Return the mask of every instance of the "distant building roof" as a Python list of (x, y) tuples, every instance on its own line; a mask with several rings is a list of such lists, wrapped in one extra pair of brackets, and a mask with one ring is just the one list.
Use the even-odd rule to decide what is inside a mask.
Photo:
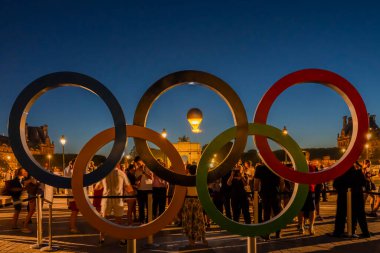
[(376, 115), (370, 115), (369, 120), (369, 126), (372, 130), (376, 130), (379, 129), (378, 125), (376, 123)]
[(6, 136), (0, 135), (0, 145), (6, 144), (8, 147), (10, 144), (10, 142), (8, 137)]
[[(348, 121), (347, 124), (344, 124), (342, 129), (344, 133), (345, 136), (352, 136), (352, 130), (353, 126), (352, 121), (352, 117), (348, 117)], [(379, 130), (379, 127), (376, 122), (376, 115), (369, 115), (369, 128), (373, 131)]]
[[(49, 137), (47, 131), (47, 125), (42, 126), (38, 127), (30, 126), (27, 125), (26, 135), (28, 146), (33, 148), (37, 147), (41, 144), (45, 144), (47, 140)], [(0, 135), (0, 145), (7, 144), (5, 145), (10, 146), (10, 141), (8, 136), (6, 136)]]

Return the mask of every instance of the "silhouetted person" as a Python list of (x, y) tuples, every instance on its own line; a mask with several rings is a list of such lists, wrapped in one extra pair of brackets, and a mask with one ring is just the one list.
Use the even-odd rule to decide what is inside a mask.
[(231, 208), (231, 186), (227, 184), (227, 182), (230, 177), (232, 172), (230, 170), (227, 174), (222, 177), (221, 184), (221, 193), (223, 196), (223, 204), (225, 211), (225, 215), (230, 219), (232, 219)]
[(235, 222), (239, 222), (240, 215), (243, 213), (244, 220), (246, 224), (251, 224), (251, 219), (249, 211), (249, 202), (247, 193), (244, 187), (248, 185), (248, 181), (243, 171), (243, 167), (237, 163), (231, 174), (226, 184), (231, 186), (231, 203), (233, 214), (233, 219)]
[(351, 189), (352, 193), (352, 232), (354, 236), (355, 234), (357, 224), (358, 222), (362, 233), (362, 237), (368, 238), (370, 236), (366, 219), (364, 198), (363, 189), (365, 186), (366, 180), (364, 174), (362, 173), (360, 165), (357, 163), (352, 167), (351, 167), (348, 173), (350, 173), (350, 180), (349, 185)]
[(336, 210), (335, 221), (334, 230), (332, 234), (331, 235), (335, 237), (342, 237), (344, 234), (347, 212), (347, 191), (349, 187), (349, 181), (350, 181), (349, 177), (350, 175), (348, 171), (347, 172), (340, 176), (335, 179), (333, 183), (333, 187), (336, 189), (337, 193), (337, 199)]
[(364, 237), (370, 237), (370, 233), (369, 233), (365, 215), (364, 204), (363, 188), (365, 185), (365, 179), (363, 173), (362, 173), (360, 164), (356, 162), (352, 167), (341, 176), (335, 179), (333, 186), (337, 191), (337, 205), (335, 223), (334, 232), (330, 235), (337, 237), (342, 237), (344, 234), (344, 230), (346, 221), (347, 213), (347, 192), (348, 188), (352, 188), (352, 232), (355, 233), (356, 227), (358, 222), (363, 234), (361, 235)]
[[(284, 187), (284, 181), (270, 170), (266, 165), (260, 165), (256, 167), (254, 179), (255, 177), (254, 185), (255, 191), (259, 189), (259, 193), (262, 200), (262, 204), (264, 213), (264, 222), (269, 220), (271, 217), (271, 213), (275, 216), (280, 213), (282, 209), (281, 204), (280, 191), (282, 191)], [(280, 229), (276, 233), (276, 238), (280, 238)], [(269, 240), (269, 234), (263, 237)]]

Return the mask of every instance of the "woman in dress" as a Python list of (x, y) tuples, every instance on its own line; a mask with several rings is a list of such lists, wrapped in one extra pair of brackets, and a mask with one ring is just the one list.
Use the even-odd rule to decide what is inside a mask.
[[(182, 212), (182, 225), (185, 233), (188, 238), (190, 248), (194, 246), (196, 241), (202, 240), (203, 244), (208, 245), (208, 243), (205, 237), (205, 223), (203, 213), (203, 209), (199, 199), (198, 198), (196, 187), (187, 187), (187, 192)], [(196, 175), (197, 166), (192, 164), (188, 169), (190, 175)]]

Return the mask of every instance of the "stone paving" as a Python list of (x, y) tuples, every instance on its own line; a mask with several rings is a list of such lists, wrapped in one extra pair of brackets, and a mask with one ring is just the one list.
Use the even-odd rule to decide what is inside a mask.
[[(322, 252), (358, 252), (362, 253), (369, 252), (380, 252), (380, 218), (368, 218), (368, 222), (370, 230), (373, 234), (372, 238), (364, 239), (340, 238), (331, 238), (325, 234), (331, 232), (333, 228), (335, 209), (335, 196), (329, 196), (329, 202), (321, 202), (321, 214), (324, 219), (316, 222), (316, 234), (312, 236), (308, 235), (299, 235), (297, 229), (296, 223), (289, 224), (282, 232), (282, 238), (264, 241), (260, 238), (257, 239), (257, 252), (313, 252), (317, 253)], [(98, 232), (84, 221), (83, 217), (79, 217), (78, 226), (80, 230), (80, 234), (70, 234), (68, 230), (68, 222), (69, 214), (64, 199), (56, 199), (54, 204), (53, 217), (53, 246), (59, 246), (59, 252), (66, 253), (78, 252), (79, 253), (92, 252), (96, 253), (105, 252), (127, 252), (127, 248), (120, 247), (117, 240), (107, 237), (105, 243), (101, 246), (98, 245)], [(146, 243), (146, 239), (137, 240), (137, 252), (231, 252), (235, 251), (240, 252), (247, 252), (247, 238), (229, 234), (225, 231), (222, 231), (214, 224), (208, 232), (207, 230), (208, 248), (199, 243), (195, 248), (190, 248), (186, 247), (187, 241), (180, 228), (171, 225), (155, 235), (154, 240), (158, 247), (153, 248), (149, 248)], [(36, 243), (36, 233), (28, 234), (24, 234), (19, 230), (15, 230), (9, 229), (9, 225), (12, 215), (13, 209), (9, 207), (0, 209), (0, 252), (9, 253), (35, 253), (40, 251), (29, 247)], [(44, 208), (44, 235), (47, 236), (47, 210)], [(31, 227), (36, 230), (35, 220), (34, 218)], [(25, 208), (22, 214), (21, 219), (25, 218)]]

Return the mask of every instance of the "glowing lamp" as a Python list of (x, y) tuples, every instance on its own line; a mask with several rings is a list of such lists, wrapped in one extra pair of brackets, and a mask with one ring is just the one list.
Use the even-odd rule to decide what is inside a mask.
[(60, 142), (63, 147), (66, 143), (66, 140), (64, 135), (62, 135), (60, 139)]
[(161, 136), (164, 138), (168, 137), (167, 136), (167, 132), (165, 128), (164, 128), (162, 132), (161, 131)]
[(284, 126), (282, 131), (283, 135), (287, 135), (288, 133), (286, 126)]

